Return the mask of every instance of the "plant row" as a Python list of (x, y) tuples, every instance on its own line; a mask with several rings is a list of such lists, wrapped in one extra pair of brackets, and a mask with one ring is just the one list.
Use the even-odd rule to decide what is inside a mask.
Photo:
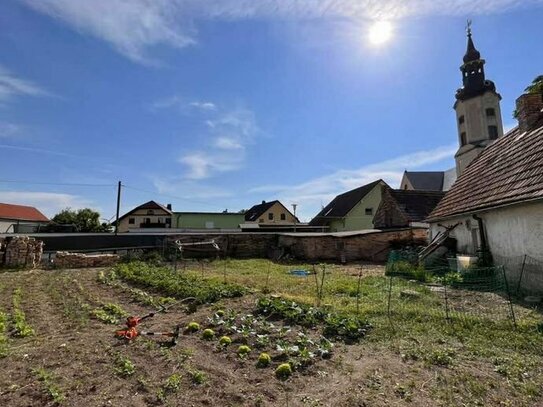
[(114, 271), (121, 279), (140, 286), (153, 288), (166, 295), (181, 298), (193, 297), (197, 303), (201, 304), (214, 302), (222, 298), (229, 298), (242, 296), (247, 290), (243, 287), (238, 285), (221, 283), (202, 279), (196, 277), (180, 274), (167, 267), (152, 265), (138, 261), (123, 264), (119, 264), (114, 267)]

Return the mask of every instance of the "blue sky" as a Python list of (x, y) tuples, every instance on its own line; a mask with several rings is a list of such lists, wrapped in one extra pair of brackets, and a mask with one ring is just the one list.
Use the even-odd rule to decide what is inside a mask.
[[(173, 204), (175, 210), (236, 211), (264, 200), (281, 199), (287, 206), (296, 201), (301, 219), (308, 220), (335, 195), (381, 177), (396, 187), (404, 170), (440, 170), (452, 167), (457, 140), (453, 106), (455, 90), (462, 84), (459, 68), (465, 48), (465, 19), (473, 19), (474, 40), (486, 61), (487, 78), (494, 80), (501, 95), (504, 126), (511, 127), (514, 101), (543, 67), (543, 47), (536, 46), (542, 36), (543, 0), (385, 0), (378, 2), (367, 0), (257, 0), (250, 2), (239, 0), (129, 0), (8, 0), (0, 3), (0, 181), (0, 193), (0, 201), (34, 205), (50, 216), (63, 207), (92, 207), (101, 211), (104, 219), (114, 216), (116, 183), (119, 179), (127, 186), (123, 191), (122, 212), (150, 199)], [(369, 43), (367, 33), (374, 20), (392, 20), (393, 35), (390, 41), (376, 48)]]

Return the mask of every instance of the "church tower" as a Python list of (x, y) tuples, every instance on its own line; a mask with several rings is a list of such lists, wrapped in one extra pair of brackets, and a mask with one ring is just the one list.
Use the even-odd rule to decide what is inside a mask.
[(488, 145), (498, 138), (503, 136), (503, 129), (500, 106), (501, 97), (496, 91), (495, 83), (486, 79), (484, 70), (485, 60), (481, 58), (480, 52), (475, 47), (472, 37), (471, 22), (468, 22), (467, 35), (467, 51), (463, 58), (463, 63), (460, 68), (463, 80), (463, 87), (457, 90), (456, 95), (455, 109), (458, 129), (459, 149), (455, 155), (457, 176), (459, 176), (475, 157)]

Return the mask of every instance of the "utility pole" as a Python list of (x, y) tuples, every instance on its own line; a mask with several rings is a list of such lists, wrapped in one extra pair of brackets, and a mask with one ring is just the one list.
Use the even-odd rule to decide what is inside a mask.
[(291, 204), (293, 208), (294, 218), (294, 233), (296, 233), (296, 226), (297, 222), (296, 213), (296, 209), (298, 204), (297, 203), (293, 203)]
[(118, 181), (117, 196), (116, 215), (115, 232), (115, 236), (119, 235), (118, 234), (119, 218), (120, 207), (121, 193), (121, 188), (122, 186), (121, 181)]

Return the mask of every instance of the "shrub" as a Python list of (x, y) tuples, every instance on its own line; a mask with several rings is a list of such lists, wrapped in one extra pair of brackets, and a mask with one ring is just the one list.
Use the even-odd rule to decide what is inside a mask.
[(288, 363), (284, 363), (279, 365), (275, 371), (275, 376), (280, 380), (286, 380), (290, 377), (292, 373), (292, 369), (290, 364)]
[(227, 336), (222, 336), (219, 340), (219, 345), (223, 347), (229, 346), (232, 342), (231, 338)]
[(211, 329), (207, 328), (209, 329), (205, 329), (202, 334), (202, 338), (206, 340), (211, 340), (214, 338), (215, 334), (215, 332)]
[(249, 346), (245, 345), (240, 345), (237, 352), (240, 357), (245, 357), (250, 353), (252, 349)]
[(186, 327), (186, 331), (189, 332), (196, 332), (200, 329), (200, 325), (196, 322), (192, 321), (194, 322), (190, 322)]
[(267, 353), (264, 352), (260, 354), (258, 358), (257, 365), (259, 367), (266, 367), (270, 365), (271, 361), (271, 356)]

